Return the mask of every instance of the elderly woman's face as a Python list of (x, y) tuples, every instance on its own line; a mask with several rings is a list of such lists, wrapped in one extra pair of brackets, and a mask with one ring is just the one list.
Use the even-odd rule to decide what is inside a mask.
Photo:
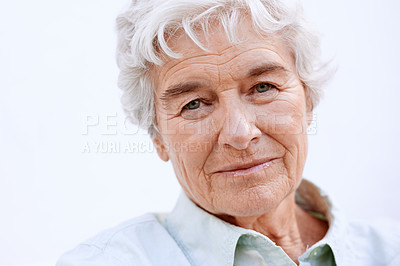
[(294, 59), (283, 41), (276, 38), (263, 38), (255, 33), (249, 23), (245, 23), (239, 27), (239, 36), (246, 40), (238, 45), (229, 44), (222, 29), (216, 27), (208, 38), (208, 52), (203, 51), (184, 34), (170, 40), (169, 44), (173, 51), (181, 53), (183, 57), (179, 59), (164, 58), (165, 65), (154, 70), (152, 74), (156, 88), (155, 98), (156, 118), (160, 134), (154, 140), (158, 153), (163, 160), (171, 160), (178, 180), (189, 197), (197, 204), (206, 210), (217, 215), (250, 216), (265, 213), (274, 208), (296, 189), (301, 179), (307, 151), (307, 118), (310, 114), (307, 107), (304, 89), (295, 71)]

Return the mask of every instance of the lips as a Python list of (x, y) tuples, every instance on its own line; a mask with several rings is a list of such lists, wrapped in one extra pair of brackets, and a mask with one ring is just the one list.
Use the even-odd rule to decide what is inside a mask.
[(234, 175), (246, 174), (259, 171), (270, 166), (276, 158), (262, 158), (264, 159), (254, 160), (250, 161), (246, 163), (235, 163), (220, 167), (219, 168), (218, 170), (213, 172), (213, 173), (218, 174), (216, 173), (227, 174), (236, 174)]

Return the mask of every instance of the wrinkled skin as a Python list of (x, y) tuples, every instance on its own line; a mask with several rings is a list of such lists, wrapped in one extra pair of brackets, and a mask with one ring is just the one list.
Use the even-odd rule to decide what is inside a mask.
[[(283, 247), (286, 252), (296, 261), (298, 256), (305, 250), (305, 245), (310, 245), (323, 237), (327, 227), (303, 211), (295, 204), (294, 193), (300, 183), (307, 152), (307, 139), (306, 130), (312, 111), (305, 96), (304, 88), (297, 74), (293, 57), (285, 43), (276, 36), (262, 37), (255, 32), (249, 22), (244, 22), (239, 29), (239, 37), (245, 40), (234, 46), (226, 38), (224, 31), (216, 25), (208, 39), (207, 52), (199, 48), (184, 34), (180, 34), (169, 40), (169, 45), (173, 51), (181, 53), (183, 57), (174, 59), (164, 56), (164, 66), (153, 68), (152, 77), (156, 89), (155, 98), (156, 120), (159, 133), (154, 139), (158, 154), (165, 161), (171, 160), (179, 183), (192, 201), (205, 210), (233, 224), (258, 231), (268, 236)], [(312, 224), (318, 231), (299, 225), (299, 221)], [(204, 36), (200, 39), (207, 43)]]

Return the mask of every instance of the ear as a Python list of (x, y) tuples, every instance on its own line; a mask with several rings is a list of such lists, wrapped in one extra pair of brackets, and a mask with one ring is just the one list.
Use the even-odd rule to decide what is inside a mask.
[(314, 107), (310, 97), (308, 95), (307, 97), (307, 92), (306, 95), (306, 115), (307, 123), (307, 127), (310, 126), (310, 125), (313, 120), (313, 111)]
[(166, 162), (169, 160), (169, 156), (168, 154), (166, 145), (164, 143), (163, 139), (157, 134), (153, 139), (153, 143), (156, 149), (159, 156), (162, 160)]
[(311, 126), (310, 125), (313, 120), (313, 111), (311, 110), (307, 110), (306, 114), (307, 122), (307, 126)]

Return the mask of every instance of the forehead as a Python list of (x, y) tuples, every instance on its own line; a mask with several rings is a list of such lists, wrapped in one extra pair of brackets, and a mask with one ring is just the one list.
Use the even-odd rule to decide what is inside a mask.
[(237, 35), (240, 42), (233, 44), (229, 41), (223, 28), (219, 26), (214, 26), (206, 36), (203, 32), (198, 34), (198, 38), (208, 51), (203, 50), (197, 45), (185, 33), (180, 33), (169, 39), (168, 44), (171, 49), (175, 52), (181, 54), (181, 57), (176, 59), (163, 55), (163, 65), (155, 68), (156, 77), (155, 79), (156, 85), (161, 82), (163, 83), (177, 79), (181, 79), (193, 75), (201, 74), (202, 70), (218, 69), (219, 75), (227, 74), (231, 75), (233, 74), (238, 75), (246, 70), (250, 66), (266, 63), (280, 65), (286, 69), (295, 72), (294, 65), (294, 60), (291, 52), (287, 45), (277, 34), (273, 34), (266, 36), (261, 35), (254, 30), (250, 22), (244, 21), (237, 30)]

